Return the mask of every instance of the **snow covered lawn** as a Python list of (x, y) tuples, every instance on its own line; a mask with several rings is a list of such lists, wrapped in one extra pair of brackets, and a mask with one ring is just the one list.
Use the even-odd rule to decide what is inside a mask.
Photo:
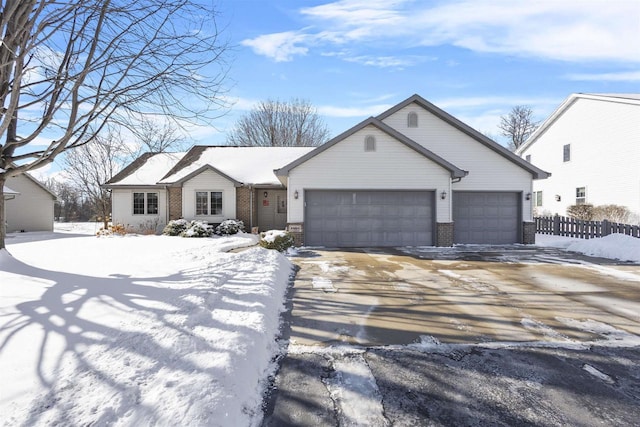
[(224, 253), (231, 248), (254, 245), (258, 237), (246, 234), (220, 238), (193, 239), (159, 236), (96, 237), (72, 235), (84, 231), (71, 228), (64, 234), (28, 233), (7, 239), (9, 252), (0, 250), (0, 418), (5, 425), (100, 425), (131, 426), (159, 425), (210, 426), (223, 425), (246, 426), (259, 424), (262, 418), (261, 402), (266, 379), (275, 369), (273, 358), (280, 350), (276, 341), (286, 288), (292, 269), (291, 263), (279, 253), (256, 247), (237, 253)]

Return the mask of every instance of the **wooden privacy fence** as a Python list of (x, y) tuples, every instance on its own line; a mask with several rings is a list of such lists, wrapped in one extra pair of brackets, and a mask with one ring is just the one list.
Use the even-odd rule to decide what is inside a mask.
[(615, 233), (625, 234), (633, 237), (640, 238), (640, 226), (636, 225), (622, 224), (606, 221), (608, 220), (598, 221), (588, 221), (555, 215), (556, 216), (540, 217), (534, 218), (536, 225), (536, 233), (590, 239), (605, 236)]

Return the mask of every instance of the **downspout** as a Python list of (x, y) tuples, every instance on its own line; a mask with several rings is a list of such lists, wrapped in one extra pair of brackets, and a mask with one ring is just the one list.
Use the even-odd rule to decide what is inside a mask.
[(165, 225), (169, 223), (170, 213), (170, 197), (169, 186), (165, 184), (164, 186), (166, 194), (165, 201), (166, 206), (165, 213)]
[(250, 185), (249, 184), (250, 198), (250, 229), (253, 229), (253, 212), (254, 194), (253, 187)]

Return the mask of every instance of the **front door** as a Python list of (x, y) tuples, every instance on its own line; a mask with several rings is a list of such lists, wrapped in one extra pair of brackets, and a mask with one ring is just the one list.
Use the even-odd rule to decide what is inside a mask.
[(287, 220), (287, 190), (260, 189), (256, 191), (258, 224), (259, 229), (261, 232), (274, 229), (285, 229)]

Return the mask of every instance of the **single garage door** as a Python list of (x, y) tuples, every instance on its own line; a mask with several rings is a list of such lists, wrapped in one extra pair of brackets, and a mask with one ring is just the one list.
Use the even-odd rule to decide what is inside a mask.
[(454, 243), (487, 244), (507, 244), (520, 242), (520, 237), (521, 210), (519, 193), (501, 192), (453, 192), (453, 199)]
[(434, 191), (363, 191), (311, 190), (305, 192), (305, 245), (335, 247), (419, 246), (433, 244), (434, 198)]

